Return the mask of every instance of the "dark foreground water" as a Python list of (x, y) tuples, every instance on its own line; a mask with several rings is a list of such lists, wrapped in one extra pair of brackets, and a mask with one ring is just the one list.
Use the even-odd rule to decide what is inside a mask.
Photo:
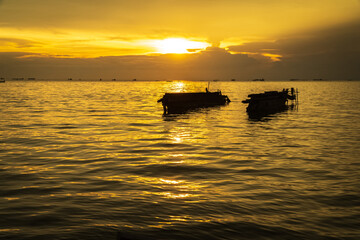
[[(162, 106), (156, 102), (165, 92), (204, 90), (207, 82), (19, 82), (0, 83), (0, 239), (52, 239), (116, 239), (117, 231), (128, 238), (145, 239), (360, 239), (360, 82), (213, 82), (210, 89), (220, 88), (232, 101), (229, 105), (201, 110), (181, 115), (162, 117)], [(259, 120), (249, 119), (241, 102), (248, 94), (269, 90), (279, 90), (291, 87), (299, 88), (299, 108), (268, 116)]]

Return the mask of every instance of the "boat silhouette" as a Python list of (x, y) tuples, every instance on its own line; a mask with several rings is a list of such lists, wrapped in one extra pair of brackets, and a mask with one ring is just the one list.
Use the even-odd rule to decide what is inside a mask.
[(211, 92), (206, 88), (206, 92), (200, 92), (178, 93), (165, 93), (163, 97), (157, 101), (162, 103), (164, 111), (164, 114), (170, 114), (183, 113), (188, 111), (192, 109), (211, 107), (220, 105), (224, 105), (230, 102), (230, 100), (227, 95), (222, 95), (221, 91)]
[(297, 104), (298, 98), (298, 90), (291, 88), (290, 93), (288, 89), (284, 89), (281, 91), (267, 91), (263, 93), (253, 94), (248, 95), (248, 99), (242, 101), (243, 103), (248, 104), (246, 110), (250, 117), (253, 116), (266, 116), (266, 115), (286, 110), (289, 106), (288, 104), (289, 100), (296, 102), (292, 102), (293, 105)]

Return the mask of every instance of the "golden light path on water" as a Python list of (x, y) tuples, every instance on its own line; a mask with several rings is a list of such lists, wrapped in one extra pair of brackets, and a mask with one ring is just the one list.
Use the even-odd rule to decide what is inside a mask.
[[(221, 196), (225, 192), (219, 192), (215, 189), (210, 189), (206, 181), (192, 181), (180, 178), (176, 173), (175, 176), (147, 177), (136, 175), (127, 175), (125, 181), (131, 184), (148, 186), (157, 190), (153, 191), (142, 191), (134, 198), (144, 198), (153, 199), (153, 203), (157, 204), (167, 199), (177, 202), (177, 204), (186, 203), (197, 203), (202, 201), (205, 196), (209, 194)], [(211, 162), (208, 160), (204, 160), (202, 156), (194, 151), (179, 151), (166, 153), (162, 156), (153, 157), (150, 161), (140, 163), (143, 167), (157, 165), (162, 166), (170, 165), (174, 167), (179, 166), (204, 166)], [(167, 141), (163, 144), (165, 148), (175, 146), (199, 144), (207, 138), (206, 131), (193, 131), (192, 126), (181, 126), (167, 130), (168, 134)], [(179, 215), (177, 216), (171, 216), (165, 221), (160, 221), (151, 227), (162, 227), (175, 224), (179, 222), (185, 222), (190, 221), (192, 222), (227, 221), (221, 216), (209, 219), (201, 217), (193, 217), (189, 215)], [(182, 81), (171, 81), (166, 84), (165, 92), (176, 92), (199, 91), (204, 91), (204, 87), (209, 83), (197, 83)], [(123, 195), (115, 192), (104, 192), (102, 193), (90, 194), (90, 196), (101, 198), (118, 197)], [(99, 177), (99, 179), (107, 181), (115, 181), (124, 182), (124, 177), (115, 175), (103, 178)], [(202, 124), (205, 120), (202, 115), (201, 117), (192, 121)], [(142, 135), (134, 138), (140, 139)], [(134, 167), (139, 165), (138, 161)], [(202, 159), (200, 162), (198, 159)]]

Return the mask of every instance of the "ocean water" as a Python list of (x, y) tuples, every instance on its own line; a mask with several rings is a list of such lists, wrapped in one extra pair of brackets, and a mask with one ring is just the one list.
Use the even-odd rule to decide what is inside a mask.
[[(360, 239), (360, 82), (211, 82), (210, 90), (221, 89), (232, 101), (229, 105), (198, 110), (179, 115), (162, 116), (162, 105), (156, 102), (166, 92), (204, 90), (208, 82), (173, 81), (169, 82), (9, 81), (0, 85), (0, 239), (53, 239), (115, 239), (121, 236), (128, 239)], [(240, 102), (249, 94), (292, 87), (299, 89), (299, 104), (296, 108), (252, 120), (246, 113), (246, 105)]]

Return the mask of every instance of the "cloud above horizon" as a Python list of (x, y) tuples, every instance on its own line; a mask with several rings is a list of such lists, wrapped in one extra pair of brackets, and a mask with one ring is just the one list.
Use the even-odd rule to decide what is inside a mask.
[(316, 75), (327, 75), (327, 79), (331, 76), (339, 79), (343, 77), (350, 78), (360, 78), (360, 71), (359, 67), (360, 61), (360, 19), (330, 28), (319, 29), (316, 31), (305, 32), (301, 34), (281, 38), (273, 42), (252, 42), (234, 46), (229, 46), (228, 49), (230, 52), (254, 54), (262, 55), (267, 54), (275, 54), (281, 56), (281, 61), (275, 64), (277, 67), (282, 66), (282, 74), (286, 73), (305, 78)]

